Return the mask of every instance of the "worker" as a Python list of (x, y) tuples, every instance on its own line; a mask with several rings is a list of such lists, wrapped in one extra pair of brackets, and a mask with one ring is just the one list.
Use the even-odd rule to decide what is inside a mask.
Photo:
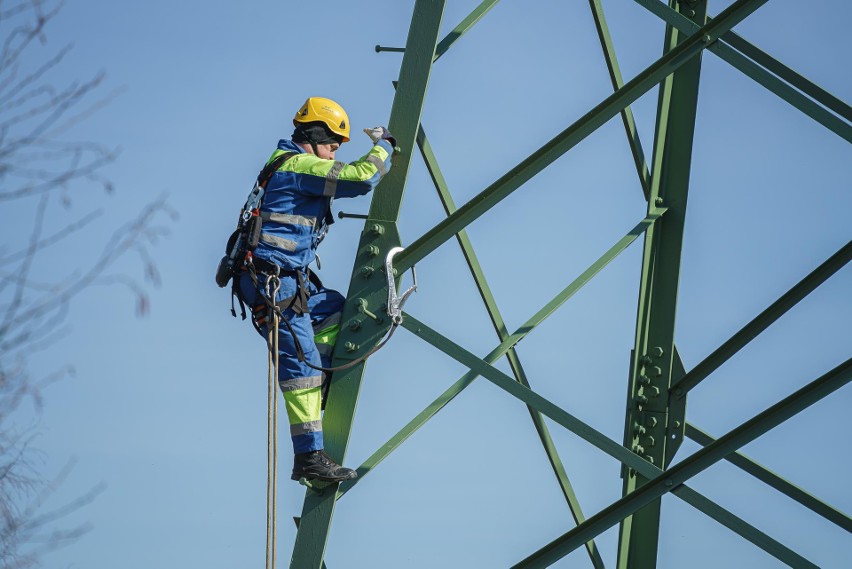
[[(278, 329), (279, 361), (278, 382), (284, 398), (295, 456), (292, 478), (336, 482), (357, 477), (357, 473), (336, 463), (323, 451), (322, 413), (323, 373), (314, 367), (330, 368), (331, 354), (338, 331), (344, 297), (336, 291), (325, 288), (308, 267), (316, 258), (316, 250), (333, 220), (331, 209), (332, 199), (356, 197), (371, 192), (390, 169), (396, 141), (384, 126), (363, 130), (375, 144), (364, 157), (349, 164), (335, 160), (335, 155), (342, 144), (350, 140), (350, 124), (347, 114), (339, 104), (327, 98), (309, 97), (292, 120), (295, 128), (291, 140), (280, 140), (267, 165), (287, 153), (287, 157), (268, 181), (260, 210), (262, 221), (260, 238), (252, 256), (256, 279), (247, 270), (240, 274), (239, 295), (250, 308), (258, 331), (268, 338), (268, 309), (266, 285), (270, 276), (279, 274), (280, 287), (274, 301), (289, 324), (282, 321)], [(298, 352), (299, 345), (304, 354), (300, 361)]]

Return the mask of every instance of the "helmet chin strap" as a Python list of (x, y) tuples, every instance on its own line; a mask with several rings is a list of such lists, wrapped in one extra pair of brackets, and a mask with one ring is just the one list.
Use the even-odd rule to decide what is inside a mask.
[(314, 156), (318, 156), (317, 144), (315, 142), (311, 141), (309, 143), (313, 151)]

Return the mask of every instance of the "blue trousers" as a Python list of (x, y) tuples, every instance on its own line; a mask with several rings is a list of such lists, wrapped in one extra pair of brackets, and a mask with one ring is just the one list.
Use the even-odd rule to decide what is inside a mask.
[[(317, 367), (329, 367), (345, 298), (339, 292), (309, 283), (308, 287), (310, 294), (307, 313), (297, 314), (291, 309), (284, 310), (283, 315), (289, 322), (304, 353), (304, 361), (299, 361), (293, 336), (285, 323), (281, 322), (278, 328), (279, 359), (278, 382), (284, 398), (295, 454), (323, 449), (322, 420), (322, 391), (323, 373), (308, 366), (305, 362)], [(258, 273), (258, 283), (260, 290), (254, 284), (249, 274), (244, 272), (240, 278), (240, 290), (244, 301), (256, 315), (266, 316), (266, 275)], [(280, 276), (280, 289), (275, 298), (276, 303), (294, 296), (298, 293), (298, 284), (295, 276)], [(269, 332), (267, 319), (256, 317), (262, 335), (268, 339)]]

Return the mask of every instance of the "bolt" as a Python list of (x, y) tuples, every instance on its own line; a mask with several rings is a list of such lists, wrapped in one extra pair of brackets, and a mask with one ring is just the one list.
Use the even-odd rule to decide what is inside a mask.
[(384, 234), (384, 227), (379, 224), (376, 223), (371, 226), (370, 231), (375, 235), (379, 236)]
[(660, 377), (662, 374), (662, 369), (658, 366), (655, 366), (651, 367), (650, 371), (654, 377)]
[(655, 444), (655, 439), (653, 436), (649, 436), (644, 439), (644, 444), (649, 447), (653, 447)]
[(637, 445), (634, 445), (632, 450), (637, 454), (641, 455), (644, 454), (644, 449), (641, 445), (635, 444)]
[(652, 359), (646, 354), (640, 357), (639, 362), (643, 365), (647, 365), (651, 363), (652, 363)]
[(653, 456), (646, 456), (645, 458), (649, 463), (654, 464), (655, 462), (655, 460)]
[(662, 347), (657, 346), (657, 347), (652, 348), (651, 352), (652, 356), (657, 358), (661, 357), (664, 353), (664, 351)]
[(367, 249), (367, 252), (369, 256), (374, 257), (379, 255), (380, 251), (379, 247), (378, 247), (374, 245), (369, 245)]
[(657, 418), (652, 416), (653, 417), (648, 417), (646, 421), (646, 426), (650, 428), (655, 428), (657, 424)]
[(709, 35), (704, 35), (703, 38), (702, 37), (704, 43), (709, 44), (714, 41), (712, 37), (708, 34)]
[(673, 425), (675, 429), (679, 429), (681, 426), (681, 422), (676, 420), (677, 421), (674, 421)]
[(364, 278), (368, 278), (372, 275), (375, 270), (375, 268), (371, 266), (366, 265), (361, 268), (360, 272), (362, 277)]
[(640, 394), (635, 397), (635, 402), (640, 405), (644, 404), (648, 402), (648, 398), (645, 396)]
[(649, 397), (654, 398), (658, 397), (660, 394), (660, 388), (655, 386), (645, 387), (644, 391)]
[(647, 428), (637, 423), (634, 426), (633, 431), (635, 435), (639, 436), (645, 434)]
[(650, 378), (645, 375), (640, 375), (638, 379), (638, 382), (642, 385), (646, 385), (650, 383)]
[(344, 346), (347, 352), (352, 352), (356, 351), (359, 347), (358, 345), (352, 342), (346, 342)]
[(670, 479), (666, 479), (665, 484), (666, 487), (672, 487), (673, 485), (673, 481)]
[(658, 196), (658, 197), (655, 198), (655, 205), (659, 207), (660, 206), (662, 206), (664, 202), (663, 198)]
[(352, 331), (356, 331), (360, 330), (361, 326), (361, 322), (358, 320), (352, 320), (348, 328)]
[[(694, 17), (696, 14), (695, 10), (690, 9), (686, 12), (689, 17)], [(378, 49), (378, 46), (377, 47)]]

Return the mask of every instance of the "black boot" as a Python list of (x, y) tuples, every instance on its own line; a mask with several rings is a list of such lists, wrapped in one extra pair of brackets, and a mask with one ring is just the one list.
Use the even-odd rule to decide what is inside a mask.
[(293, 481), (302, 478), (309, 480), (317, 480), (331, 482), (337, 482), (357, 478), (357, 472), (351, 469), (343, 467), (339, 465), (327, 456), (323, 450), (314, 451), (295, 455), (293, 472), (291, 477)]

